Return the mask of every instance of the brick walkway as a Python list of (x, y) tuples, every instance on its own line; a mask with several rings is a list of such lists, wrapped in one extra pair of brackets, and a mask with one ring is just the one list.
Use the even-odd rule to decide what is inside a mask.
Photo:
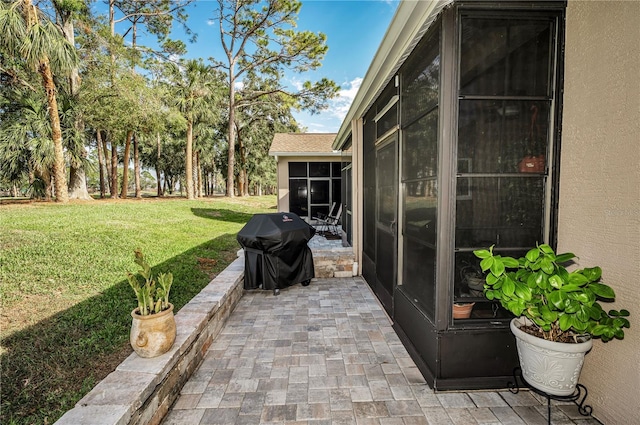
[[(223, 329), (209, 349), (202, 364), (183, 388), (179, 398), (164, 421), (163, 425), (230, 424), (440, 424), (546, 424), (546, 405), (526, 391), (515, 395), (507, 391), (495, 391), (434, 393), (427, 385), (392, 328), (390, 322), (365, 282), (361, 278), (315, 279), (308, 288), (298, 285), (282, 290), (280, 296), (274, 297), (271, 291), (247, 291)], [(580, 417), (573, 405), (556, 405), (552, 411), (553, 424), (598, 424), (597, 420)]]

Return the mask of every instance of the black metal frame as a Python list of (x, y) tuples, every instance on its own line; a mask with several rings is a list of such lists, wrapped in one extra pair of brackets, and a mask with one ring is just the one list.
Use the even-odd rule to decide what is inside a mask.
[[(307, 216), (309, 220), (314, 219), (311, 208), (315, 206), (322, 206), (326, 205), (328, 210), (332, 202), (342, 202), (341, 195), (334, 193), (334, 181), (340, 181), (340, 186), (342, 183), (342, 173), (338, 172), (334, 173), (333, 166), (334, 163), (341, 163), (341, 161), (326, 159), (328, 160), (300, 161), (289, 161), (288, 170), (287, 169), (288, 174), (292, 163), (293, 164), (305, 164), (306, 172), (305, 176), (294, 176), (288, 175), (288, 183), (291, 188), (291, 180), (304, 180), (308, 191), (312, 181), (328, 181), (329, 202), (325, 204), (312, 204), (310, 193), (307, 194)], [(329, 167), (329, 175), (320, 177), (312, 176), (311, 177), (309, 168), (311, 163), (326, 163)], [(291, 200), (290, 198), (288, 207), (290, 211), (292, 210), (291, 205)], [(305, 216), (296, 211), (292, 211), (301, 216)]]
[(551, 400), (573, 402), (577, 407), (580, 414), (591, 418), (601, 423), (598, 419), (592, 416), (593, 407), (584, 403), (588, 395), (588, 390), (583, 384), (576, 384), (576, 388), (573, 394), (566, 396), (561, 396), (550, 394), (529, 385), (523, 377), (521, 368), (519, 366), (513, 369), (513, 382), (509, 382), (508, 385), (509, 391), (514, 394), (519, 393), (521, 387), (524, 387), (546, 398), (547, 400), (547, 420), (548, 425), (551, 425)]
[[(550, 135), (553, 162), (548, 177), (552, 181), (547, 187), (551, 192), (550, 200), (545, 206), (548, 216), (544, 242), (556, 246), (561, 111), (563, 78), (564, 20), (565, 1), (470, 1), (458, 1), (445, 8), (434, 25), (423, 37), (428, 36), (435, 27), (440, 33), (440, 94), (438, 104), (438, 165), (437, 181), (439, 197), (437, 211), (435, 302), (435, 313), (431, 318), (426, 315), (408, 293), (399, 286), (393, 292), (391, 312), (395, 328), (421, 371), (431, 386), (438, 390), (503, 388), (511, 378), (513, 369), (518, 363), (514, 340), (508, 326), (508, 320), (453, 320), (451, 311), (454, 295), (455, 242), (456, 222), (450, 219), (456, 211), (456, 171), (459, 92), (458, 88), (460, 47), (459, 30), (463, 14), (479, 14), (478, 16), (503, 16), (526, 10), (528, 15), (554, 17), (556, 23), (553, 53), (555, 68), (550, 70), (553, 110), (549, 118), (554, 124), (554, 133)], [(367, 178), (375, 180), (376, 173), (372, 168), (375, 157), (371, 152), (382, 135), (376, 133), (376, 126), (372, 121), (380, 107), (384, 107), (389, 96), (392, 80), (364, 117), (363, 141), (364, 167), (364, 242), (362, 264), (363, 275), (375, 291), (377, 286), (375, 252), (371, 252), (371, 242), (375, 247), (375, 223), (369, 223), (366, 207), (372, 199), (366, 199), (371, 183)], [(403, 141), (403, 130), (421, 117), (416, 116), (411, 122), (402, 122), (402, 97), (398, 103), (399, 122), (401, 126), (398, 143), (401, 150)], [(410, 183), (416, 179), (405, 180), (403, 174), (399, 172), (400, 191), (405, 191), (405, 183)], [(477, 370), (469, 362), (469, 352), (474, 352)], [(545, 100), (550, 97), (533, 96)], [(367, 234), (367, 230), (373, 230), (372, 234)], [(402, 95), (402, 87), (397, 91)]]

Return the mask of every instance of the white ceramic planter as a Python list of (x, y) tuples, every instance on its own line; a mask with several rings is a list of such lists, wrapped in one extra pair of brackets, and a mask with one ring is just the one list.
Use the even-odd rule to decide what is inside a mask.
[(516, 339), (517, 349), (524, 380), (533, 387), (549, 394), (560, 396), (568, 396), (574, 393), (580, 374), (586, 352), (590, 350), (593, 343), (592, 339), (578, 343), (563, 343), (545, 340), (534, 336), (520, 330), (519, 327), (529, 323), (528, 319), (522, 317), (511, 320), (510, 328)]

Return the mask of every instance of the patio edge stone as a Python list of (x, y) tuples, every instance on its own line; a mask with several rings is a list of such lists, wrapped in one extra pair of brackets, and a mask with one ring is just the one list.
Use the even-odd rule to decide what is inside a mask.
[(183, 386), (202, 361), (206, 352), (243, 295), (244, 259), (242, 249), (238, 257), (176, 314), (177, 333), (175, 342), (170, 351), (156, 358), (144, 359), (133, 353), (77, 403), (75, 407), (64, 414), (55, 424), (60, 425), (136, 425), (159, 424), (167, 413), (177, 398)]

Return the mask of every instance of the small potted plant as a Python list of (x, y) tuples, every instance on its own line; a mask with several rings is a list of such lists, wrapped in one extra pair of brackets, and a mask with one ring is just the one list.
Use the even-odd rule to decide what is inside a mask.
[(470, 317), (475, 302), (465, 303), (459, 302), (453, 304), (453, 319), (466, 319)]
[(556, 254), (549, 245), (542, 244), (528, 251), (524, 257), (518, 259), (494, 254), (492, 245), (488, 250), (477, 250), (473, 252), (480, 260), (481, 269), (486, 273), (484, 293), (489, 300), (499, 300), (502, 306), (516, 316), (511, 322), (511, 329), (515, 336), (523, 378), (533, 387), (550, 394), (561, 396), (568, 396), (574, 393), (586, 352), (592, 348), (592, 338), (601, 338), (603, 342), (624, 338), (624, 328), (630, 327), (628, 310), (612, 310), (605, 312), (599, 301), (613, 301), (616, 295), (611, 287), (600, 282), (602, 271), (599, 266), (568, 271), (563, 265), (575, 258), (573, 253)]
[(138, 305), (131, 313), (132, 319), (132, 326), (130, 334), (130, 342), (133, 349), (139, 356), (147, 358), (158, 356), (168, 351), (174, 343), (176, 335), (176, 326), (173, 311), (173, 304), (169, 303), (169, 294), (173, 280), (173, 273), (158, 273), (157, 280), (152, 277), (151, 269), (140, 249), (136, 249), (134, 253), (135, 257), (134, 262), (140, 266), (138, 273), (144, 280), (139, 280), (138, 276), (128, 272), (127, 279), (136, 296)]

